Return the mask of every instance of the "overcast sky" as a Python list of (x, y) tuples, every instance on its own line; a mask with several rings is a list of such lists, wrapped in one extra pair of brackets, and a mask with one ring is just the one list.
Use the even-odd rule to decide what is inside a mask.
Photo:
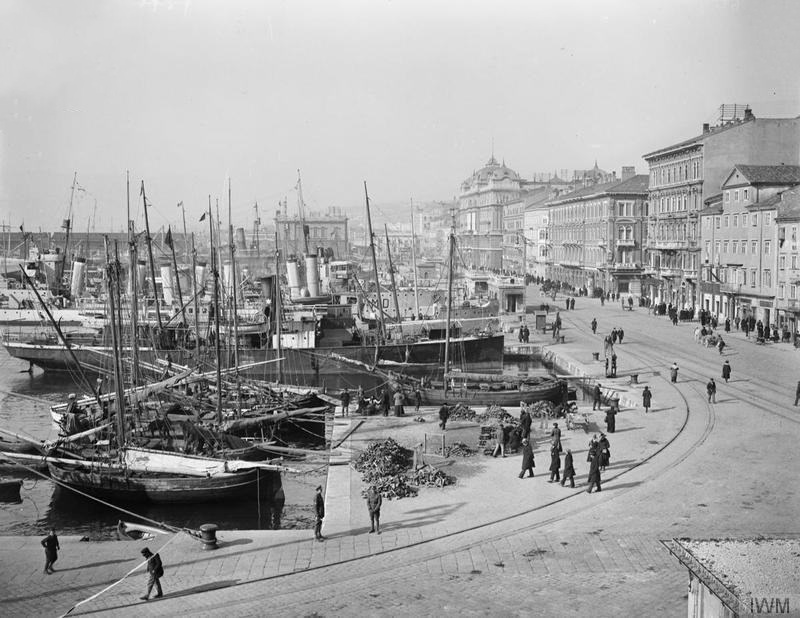
[(195, 225), (210, 195), (226, 204), (225, 178), (231, 177), (235, 223), (251, 227), (256, 200), (264, 220), (273, 218), (277, 202), (285, 196), (295, 213), (297, 168), (301, 170), (307, 207), (363, 209), (363, 183), (366, 179), (378, 217), (396, 203), (453, 198), (462, 180), (494, 154), (524, 176), (564, 168), (589, 168), (596, 161), (607, 171), (634, 164), (640, 174), (647, 171), (641, 154), (697, 134), (703, 122), (714, 122), (720, 103), (750, 103), (757, 117), (800, 115), (798, 22), (800, 2), (643, 1), (619, 2), (388, 1), (84, 0), (3, 0), (0, 4), (0, 219), (17, 227), (55, 229), (67, 215), (72, 175), (76, 170), (81, 188), (74, 209), (75, 228), (84, 229), (96, 210), (97, 231), (125, 226), (125, 170), (131, 170), (133, 215), (142, 220), (138, 184), (145, 179), (155, 226), (180, 223), (179, 201), (185, 202), (190, 225)]

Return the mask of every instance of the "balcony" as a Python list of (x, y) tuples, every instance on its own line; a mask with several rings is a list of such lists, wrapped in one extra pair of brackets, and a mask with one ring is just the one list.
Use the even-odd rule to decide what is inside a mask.
[(723, 293), (735, 295), (739, 295), (744, 284), (732, 283), (720, 283), (720, 292)]
[(618, 239), (616, 242), (616, 246), (619, 247), (635, 247), (637, 242), (633, 239)]
[(639, 263), (615, 263), (609, 267), (614, 271), (635, 271), (642, 270), (642, 265)]
[(660, 250), (683, 250), (696, 249), (699, 243), (695, 240), (650, 240), (648, 243), (648, 248)]

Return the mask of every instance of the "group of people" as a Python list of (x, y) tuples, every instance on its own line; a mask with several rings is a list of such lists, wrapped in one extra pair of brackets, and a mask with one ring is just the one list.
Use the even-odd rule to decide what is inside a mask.
[[(398, 388), (394, 392), (388, 387), (381, 389), (378, 394), (377, 398), (367, 397), (360, 385), (357, 394), (357, 413), (368, 416), (380, 413), (386, 417), (392, 409), (395, 416), (405, 416), (406, 397), (402, 390)], [(341, 407), (343, 416), (349, 416), (351, 395), (348, 389), (344, 389), (340, 395)], [(418, 414), (422, 401), (422, 394), (418, 386), (413, 391), (415, 411)]]
[(527, 324), (522, 324), (519, 330), (518, 338), (520, 343), (529, 343), (530, 331)]
[[(375, 533), (380, 534), (380, 518), (382, 503), (382, 495), (375, 484), (371, 484), (366, 491), (365, 499), (370, 520), (370, 528), (369, 533)], [(316, 518), (315, 527), (315, 539), (322, 542), (328, 539), (322, 535), (322, 527), (326, 513), (322, 486), (317, 486), (314, 501), (314, 506)]]

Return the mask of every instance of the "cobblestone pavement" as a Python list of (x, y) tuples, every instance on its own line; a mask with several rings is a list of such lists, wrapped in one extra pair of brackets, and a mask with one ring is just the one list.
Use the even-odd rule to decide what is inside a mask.
[[(166, 598), (146, 605), (139, 601), (146, 578), (139, 572), (76, 612), (110, 615), (266, 615), (311, 616), (464, 614), (469, 615), (520, 615), (677, 616), (686, 613), (686, 573), (659, 543), (659, 538), (797, 535), (796, 514), (800, 508), (796, 478), (800, 413), (791, 405), (799, 367), (797, 352), (785, 345), (758, 346), (732, 332), (725, 356), (733, 366), (733, 381), (727, 385), (718, 378), (718, 403), (708, 404), (704, 382), (719, 375), (723, 358), (693, 342), (694, 323), (675, 326), (640, 309), (622, 313), (616, 305), (578, 298), (575, 311), (561, 311), (567, 343), (548, 348), (599, 375), (603, 367), (588, 360), (610, 327), (624, 327), (625, 343), (617, 348), (621, 373), (635, 370), (654, 392), (655, 414), (652, 419), (633, 409), (622, 413), (612, 444), (612, 458), (627, 443), (632, 453), (636, 442), (658, 441), (647, 454), (640, 443), (635, 458), (650, 458), (621, 465), (630, 469), (617, 479), (605, 478), (601, 494), (576, 493), (542, 508), (524, 511), (509, 475), (516, 461), (494, 460), (462, 487), (471, 506), (458, 509), (431, 496), (385, 504), (386, 531), (380, 536), (364, 534), (359, 482), (351, 482), (352, 528), (335, 531), (325, 543), (312, 541), (310, 532), (224, 532), (222, 549), (203, 553), (189, 537), (180, 536), (164, 549)], [(38, 538), (0, 537), (0, 599), (5, 615), (55, 615), (120, 578), (137, 563), (141, 542), (80, 543), (77, 539), (63, 539), (57, 575), (43, 576)], [(556, 494), (555, 488), (536, 478), (529, 483), (538, 502)], [(677, 438), (667, 433), (678, 429), (658, 417), (685, 415), (686, 423)], [(673, 360), (681, 367), (679, 383), (673, 387), (664, 376)], [(639, 387), (618, 379), (613, 384), (636, 399)], [(593, 337), (587, 325), (596, 316), (601, 326)], [(148, 542), (154, 550), (171, 537)], [(481, 499), (482, 487), (492, 499)]]

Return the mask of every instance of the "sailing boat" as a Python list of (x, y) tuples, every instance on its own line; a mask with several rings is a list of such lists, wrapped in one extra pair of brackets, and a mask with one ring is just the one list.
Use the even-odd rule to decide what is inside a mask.
[(508, 375), (469, 373), (451, 371), (450, 363), (452, 318), (452, 286), (455, 237), (454, 228), (451, 228), (448, 241), (448, 275), (447, 316), (445, 334), (444, 376), (441, 382), (430, 382), (408, 378), (405, 385), (406, 396), (414, 395), (414, 389), (419, 391), (422, 405), (462, 404), (474, 406), (479, 405), (517, 406), (521, 403), (529, 403), (546, 400), (560, 402), (567, 397), (567, 381), (545, 376), (516, 378)]

